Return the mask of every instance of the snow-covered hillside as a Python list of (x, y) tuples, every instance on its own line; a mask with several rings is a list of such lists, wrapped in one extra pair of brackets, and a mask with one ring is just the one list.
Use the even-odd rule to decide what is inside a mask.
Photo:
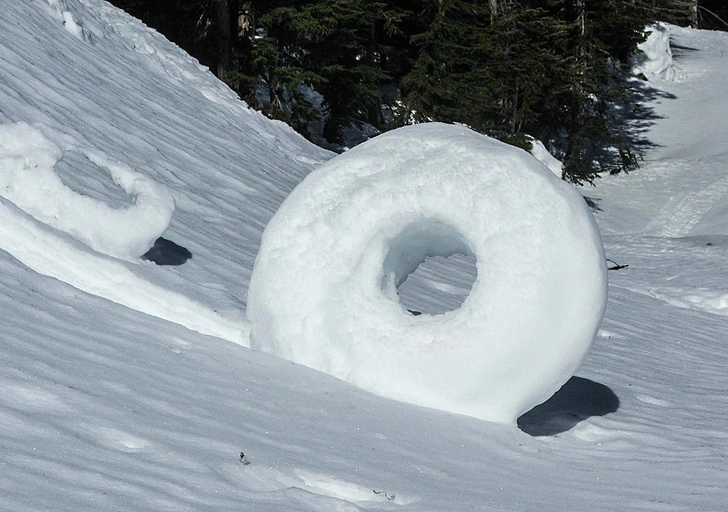
[[(0, 178), (0, 509), (9, 511), (148, 510), (354, 511), (359, 510), (459, 511), (725, 510), (728, 499), (728, 352), (728, 247), (727, 34), (674, 29), (675, 81), (652, 80), (647, 100), (656, 114), (645, 135), (654, 145), (643, 168), (628, 175), (606, 177), (581, 192), (593, 199), (608, 258), (628, 267), (610, 273), (610, 297), (603, 327), (584, 365), (556, 396), (519, 419), (520, 429), (377, 398), (329, 376), (246, 348), (245, 294), (263, 228), (291, 189), (312, 169), (331, 157), (288, 129), (249, 110), (207, 71), (156, 33), (100, 0), (28, 0), (0, 3), (0, 144), (0, 159), (16, 174)], [(165, 226), (146, 226), (158, 216), (172, 214), (163, 237), (187, 249), (193, 257), (180, 266), (160, 266), (128, 256), (142, 226), (150, 237)], [(52, 208), (71, 203), (86, 227), (103, 228), (108, 206), (138, 217), (100, 242), (87, 229), (42, 217)], [(137, 210), (127, 193), (151, 190), (151, 210)], [(463, 271), (444, 278), (449, 291), (463, 289)], [(451, 299), (432, 292), (424, 301), (434, 307)], [(45, 193), (33, 202), (33, 178)]]
[[(283, 198), (312, 167), (331, 156), (311, 145), (282, 123), (274, 123), (244, 106), (226, 86), (210, 77), (210, 72), (155, 32), (104, 2), (75, 0), (34, 0), (27, 2), (10, 2), (2, 6), (0, 105), (1, 139), (12, 142), (18, 129), (12, 123), (29, 123), (38, 133), (20, 134), (35, 159), (45, 157), (48, 174), (55, 172), (76, 197), (73, 205), (86, 224), (112, 230), (111, 236), (124, 248), (122, 221), (105, 228), (99, 211), (102, 206), (129, 207), (130, 197), (112, 181), (113, 170), (91, 160), (90, 152), (164, 186), (174, 198), (176, 209), (164, 237), (190, 251), (193, 259), (169, 272), (153, 266), (108, 261), (80, 246), (67, 249), (73, 238), (60, 233), (35, 235), (38, 248), (30, 249), (4, 232), (0, 246), (38, 272), (54, 276), (92, 293), (108, 297), (150, 314), (189, 323), (192, 328), (238, 340), (243, 316), (248, 279), (262, 229)], [(127, 208), (126, 222), (144, 231), (161, 214), (151, 210), (144, 217)], [(58, 187), (31, 161), (28, 181), (41, 181), (60, 202)], [(2, 212), (6, 224), (28, 220), (4, 201)], [(30, 191), (23, 192), (15, 179), (15, 194), (1, 194), (22, 208), (23, 199)], [(46, 250), (58, 256), (31, 264), (30, 258)], [(47, 197), (30, 197), (42, 203), (40, 209), (53, 210)], [(150, 306), (146, 296), (165, 299)], [(81, 194), (92, 200), (98, 204), (82, 204)], [(112, 242), (95, 245), (102, 253)], [(79, 265), (75, 265), (70, 253), (79, 254)], [(64, 150), (54, 155), (48, 145)], [(29, 225), (23, 232), (40, 228)]]

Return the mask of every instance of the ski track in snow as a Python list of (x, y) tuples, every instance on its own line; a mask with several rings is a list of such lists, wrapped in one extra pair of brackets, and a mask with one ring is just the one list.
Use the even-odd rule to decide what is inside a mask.
[[(728, 177), (724, 177), (702, 186), (697, 190), (683, 191), (677, 193), (670, 198), (657, 214), (649, 231), (653, 231), (655, 236), (670, 237), (678, 237), (687, 236), (700, 221), (715, 205), (725, 202), (728, 198)], [(706, 162), (696, 162), (683, 164), (692, 172), (700, 174), (714, 165), (722, 165), (720, 161), (710, 160)]]
[[(726, 35), (675, 29), (677, 43), (698, 50), (677, 55), (683, 81), (656, 85), (677, 94), (678, 100), (662, 100), (653, 132), (659, 147), (644, 167), (628, 176), (606, 177), (586, 193), (598, 197), (607, 256), (630, 267), (610, 273), (610, 299), (602, 328), (571, 392), (590, 391), (576, 404), (561, 404), (552, 415), (535, 416), (534, 426), (549, 429), (549, 435), (530, 436), (514, 428), (380, 399), (317, 372), (223, 341), (245, 323), (229, 319), (244, 309), (248, 279), (263, 227), (287, 193), (309, 170), (331, 156), (307, 144), (288, 129), (248, 110), (193, 60), (136, 21), (97, 0), (34, 0), (4, 3), (0, 29), (0, 122), (43, 123), (167, 186), (178, 205), (167, 235), (191, 250), (193, 258), (181, 267), (165, 268), (110, 259), (32, 219), (9, 202), (0, 199), (0, 451), (0, 509), (8, 512), (103, 510), (405, 511), (720, 511), (728, 500), (728, 386), (725, 307), (728, 246), (720, 202), (725, 196), (725, 72)], [(433, 312), (458, 306), (472, 282), (473, 263), (456, 257), (453, 262), (429, 261), (399, 289), (404, 301), (416, 298)], [(108, 200), (110, 181), (86, 168), (59, 173), (69, 188)], [(159, 311), (138, 312), (164, 298), (162, 309), (190, 301), (167, 321)], [(213, 338), (175, 324), (206, 318)], [(75, 280), (116, 283), (116, 290), (83, 289)], [(102, 298), (114, 291), (138, 302), (126, 307)], [(62, 272), (55, 278), (42, 274), (44, 264)], [(682, 206), (673, 218), (666, 203)], [(65, 257), (48, 261), (52, 252)]]

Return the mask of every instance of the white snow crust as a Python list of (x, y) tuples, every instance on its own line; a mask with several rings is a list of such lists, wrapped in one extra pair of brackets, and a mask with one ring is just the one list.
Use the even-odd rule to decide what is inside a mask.
[[(286, 126), (253, 112), (200, 64), (155, 32), (101, 0), (29, 0), (0, 2), (0, 124), (4, 131), (26, 123), (63, 152), (23, 150), (22, 159), (44, 158), (67, 189), (72, 207), (81, 195), (117, 210), (133, 209), (135, 199), (113, 180), (111, 169), (91, 162), (85, 151), (97, 153), (166, 189), (177, 204), (164, 237), (188, 249), (193, 258), (175, 267), (99, 253), (69, 233), (37, 219), (0, 193), (0, 510), (11, 512), (103, 510), (108, 511), (428, 511), (723, 511), (728, 500), (726, 302), (728, 294), (728, 156), (725, 76), (728, 72), (728, 34), (669, 27), (679, 81), (652, 79), (645, 83), (644, 107), (653, 115), (638, 126), (653, 144), (641, 169), (626, 175), (606, 176), (580, 191), (591, 199), (608, 258), (628, 267), (610, 273), (608, 305), (601, 329), (579, 371), (551, 399), (518, 418), (518, 428), (381, 398), (317, 371), (247, 348), (246, 292), (263, 229), (290, 191), (312, 170), (334, 156), (308, 143)], [(457, 309), (471, 293), (476, 261), (469, 255), (427, 258), (397, 290), (403, 304), (420, 304), (429, 315)], [(55, 180), (47, 176), (37, 182), (38, 189)]]
[[(290, 195), (266, 227), (250, 283), (247, 312), (251, 325), (251, 347), (318, 369), (385, 397), (489, 420), (514, 423), (519, 416), (552, 395), (569, 379), (588, 351), (604, 313), (607, 286), (605, 260), (598, 230), (582, 197), (524, 151), (483, 136), (464, 127), (432, 123), (406, 127), (381, 135), (326, 163), (307, 177)], [(429, 256), (446, 257), (457, 253), (475, 256), (478, 276), (465, 303), (453, 312), (414, 317), (400, 304), (396, 289)]]

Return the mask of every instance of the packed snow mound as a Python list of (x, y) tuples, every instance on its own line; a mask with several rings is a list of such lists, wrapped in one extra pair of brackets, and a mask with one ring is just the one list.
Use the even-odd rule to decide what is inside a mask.
[(670, 33), (668, 25), (662, 23), (658, 23), (646, 28), (645, 32), (647, 35), (647, 39), (637, 46), (641, 53), (636, 56), (635, 71), (636, 74), (642, 74), (649, 79), (652, 78), (657, 78), (665, 80), (675, 80), (675, 71), (672, 53), (670, 45)]
[[(135, 260), (147, 251), (170, 224), (175, 207), (174, 200), (165, 187), (134, 171), (125, 164), (113, 161), (100, 151), (81, 148), (70, 137), (56, 136), (63, 141), (63, 148), (44, 135), (39, 129), (24, 122), (0, 124), (0, 194), (37, 220), (67, 233), (99, 252), (126, 260)], [(114, 208), (99, 200), (76, 192), (65, 185), (53, 169), (66, 152), (82, 153), (91, 164), (109, 171), (114, 182), (134, 198), (134, 204), (126, 208)]]
[(532, 145), (530, 152), (533, 156), (547, 167), (553, 173), (560, 178), (562, 177), (563, 169), (563, 163), (551, 154), (549, 151), (541, 141), (532, 137), (529, 137)]
[[(266, 228), (250, 282), (247, 313), (252, 324), (251, 347), (318, 369), (385, 397), (498, 422), (514, 423), (520, 415), (547, 399), (569, 379), (586, 354), (604, 315), (607, 282), (604, 254), (598, 229), (582, 197), (526, 152), (461, 127), (434, 123), (406, 127), (382, 135), (324, 164), (305, 179), (284, 202)], [(470, 294), (460, 308), (440, 315), (413, 315), (400, 304), (396, 289), (428, 256), (449, 256), (458, 253), (476, 256), (477, 277)]]

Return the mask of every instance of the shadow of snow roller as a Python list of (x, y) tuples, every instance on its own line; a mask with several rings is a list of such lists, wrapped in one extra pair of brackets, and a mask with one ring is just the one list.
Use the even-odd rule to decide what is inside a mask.
[(178, 266), (183, 264), (193, 256), (188, 249), (162, 237), (156, 239), (153, 245), (142, 257), (143, 260), (150, 261), (161, 266)]
[[(383, 397), (492, 421), (515, 424), (518, 417), (549, 398), (567, 382), (588, 352), (604, 314), (608, 276), (601, 240), (590, 210), (579, 193), (526, 152), (459, 126), (431, 123), (401, 128), (377, 137), (337, 157), (314, 171), (292, 192), (266, 227), (250, 281), (247, 314), (252, 326), (250, 346), (327, 373)], [(478, 275), (461, 307), (438, 315), (413, 315), (400, 303), (396, 288), (429, 256), (447, 257), (455, 253), (473, 256)]]
[(585, 378), (574, 376), (568, 381), (550, 398), (545, 402), (537, 406), (518, 418), (517, 424), (522, 431), (533, 436), (549, 436), (556, 435), (569, 430), (582, 421), (594, 416), (603, 416), (617, 411), (620, 405), (620, 401), (616, 394), (609, 387)]

